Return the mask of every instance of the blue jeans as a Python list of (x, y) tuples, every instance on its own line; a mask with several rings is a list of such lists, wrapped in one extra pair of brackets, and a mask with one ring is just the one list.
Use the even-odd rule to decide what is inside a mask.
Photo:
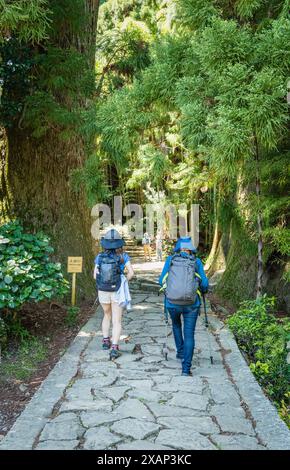
[[(191, 367), (195, 344), (194, 336), (196, 323), (198, 316), (199, 312), (199, 308), (194, 308), (191, 306), (182, 306), (176, 305), (174, 308), (170, 307), (167, 308), (170, 315), (172, 321), (173, 333), (175, 341), (178, 356), (183, 357), (182, 364), (182, 372), (188, 374)], [(181, 314), (183, 317), (183, 333), (182, 331)]]

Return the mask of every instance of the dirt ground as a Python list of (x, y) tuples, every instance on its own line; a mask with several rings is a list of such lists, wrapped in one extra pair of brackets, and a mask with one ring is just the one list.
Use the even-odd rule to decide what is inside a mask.
[(211, 303), (211, 306), (213, 310), (218, 316), (221, 320), (224, 320), (234, 313), (236, 310), (230, 302), (226, 302), (225, 300), (220, 298), (217, 294), (211, 292), (211, 293), (207, 294), (208, 297)]
[[(32, 334), (45, 343), (48, 350), (45, 359), (37, 364), (36, 369), (28, 379), (20, 380), (10, 377), (0, 377), (0, 440), (8, 432), (19, 415), (56, 363), (93, 312), (93, 301), (82, 303), (74, 326), (67, 326), (64, 320), (67, 314), (66, 307), (60, 304), (56, 303), (26, 304), (20, 312), (23, 326)], [(9, 353), (12, 354), (17, 350), (17, 344), (10, 342), (8, 346)], [(5, 362), (5, 355), (2, 361)]]

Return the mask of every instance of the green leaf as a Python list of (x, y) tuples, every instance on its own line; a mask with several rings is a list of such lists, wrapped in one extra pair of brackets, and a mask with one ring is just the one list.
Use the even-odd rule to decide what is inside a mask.
[(10, 284), (12, 283), (13, 279), (10, 275), (6, 275), (4, 278), (4, 282), (9, 285)]

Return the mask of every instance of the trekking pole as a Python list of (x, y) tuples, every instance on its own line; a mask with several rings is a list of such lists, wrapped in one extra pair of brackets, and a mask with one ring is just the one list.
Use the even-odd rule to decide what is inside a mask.
[(168, 320), (168, 312), (166, 307), (164, 304), (164, 308), (165, 324), (165, 341), (163, 344), (162, 353), (164, 356), (166, 361), (168, 361), (168, 355), (169, 351), (167, 345), (167, 341), (168, 325), (169, 321)]
[(97, 296), (92, 306), (93, 307), (91, 307), (89, 312), (90, 312), (96, 307), (99, 302), (98, 296)]
[[(168, 361), (168, 355), (169, 351), (167, 345), (168, 324), (169, 323), (168, 316), (168, 312), (164, 302), (164, 309), (165, 327), (165, 341), (163, 344), (162, 350), (162, 354), (165, 358), (166, 361)], [(158, 296), (159, 296), (162, 289), (159, 289), (158, 292)]]
[(213, 358), (211, 346), (209, 327), (209, 323), (207, 314), (206, 305), (205, 296), (206, 295), (202, 294), (204, 308), (205, 318), (205, 324), (207, 332), (208, 342), (209, 349), (210, 355), (210, 361), (212, 365), (213, 363)]

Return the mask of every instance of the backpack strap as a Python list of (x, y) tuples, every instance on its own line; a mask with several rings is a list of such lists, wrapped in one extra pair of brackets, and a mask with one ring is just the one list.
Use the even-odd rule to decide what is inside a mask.
[(106, 255), (107, 254), (103, 252), (99, 254), (99, 258), (98, 262), (99, 266), (100, 266), (103, 260)]
[(118, 264), (120, 268), (121, 262), (121, 256), (113, 252), (103, 252), (99, 254), (99, 264), (100, 266), (103, 260), (103, 259), (107, 257), (113, 259), (118, 263)]
[(159, 290), (159, 292), (163, 292), (166, 288), (167, 287), (167, 283), (166, 281), (168, 277), (169, 273), (169, 271), (168, 271), (163, 278), (162, 282), (162, 286)]
[(180, 253), (176, 253), (172, 255), (170, 265), (170, 267), (174, 259), (181, 257), (181, 254)]
[(164, 291), (165, 290), (167, 286), (167, 282), (166, 281), (168, 277), (170, 268), (172, 264), (173, 259), (179, 256), (179, 254), (177, 253), (173, 255), (172, 255), (168, 271), (167, 272), (164, 276), (162, 282), (162, 287), (159, 289), (159, 293)]
[[(201, 281), (201, 277), (195, 270), (195, 275), (197, 279), (198, 277), (199, 283), (200, 285)], [(201, 300), (202, 296), (201, 291), (198, 289), (197, 288), (197, 293)]]

